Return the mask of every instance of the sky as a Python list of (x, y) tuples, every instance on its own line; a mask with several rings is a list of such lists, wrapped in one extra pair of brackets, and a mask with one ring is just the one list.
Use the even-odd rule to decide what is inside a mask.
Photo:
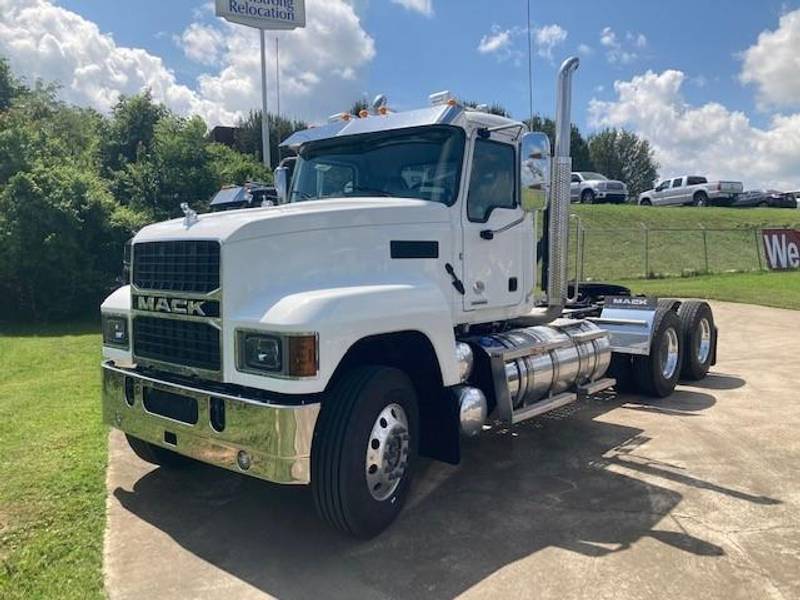
[[(535, 113), (553, 115), (555, 80), (558, 64), (568, 55), (580, 55), (582, 63), (575, 79), (573, 119), (586, 134), (607, 127), (624, 127), (646, 137), (653, 145), (663, 178), (689, 172), (727, 179), (744, 179), (746, 186), (800, 190), (800, 0), (564, 0), (553, 2), (531, 1)], [(526, 0), (306, 0), (308, 27), (280, 34), (281, 113), (312, 122), (323, 122), (328, 115), (348, 109), (355, 99), (387, 94), (393, 109), (404, 110), (425, 105), (430, 93), (448, 89), (461, 99), (501, 104), (519, 119), (529, 116)], [(59, 82), (64, 100), (108, 112), (120, 96), (151, 88), (155, 97), (180, 114), (201, 114), (209, 124), (233, 124), (250, 109), (260, 107), (260, 68), (257, 31), (216, 19), (211, 2), (195, 0), (0, 0), (0, 54), (7, 58), (18, 77)], [(269, 35), (270, 109), (276, 106), (274, 34)]]

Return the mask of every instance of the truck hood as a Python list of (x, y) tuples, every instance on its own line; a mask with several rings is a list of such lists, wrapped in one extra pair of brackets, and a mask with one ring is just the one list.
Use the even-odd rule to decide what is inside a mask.
[(449, 207), (436, 203), (413, 199), (384, 198), (330, 199), (303, 202), (280, 206), (199, 215), (197, 221), (190, 224), (183, 218), (150, 225), (141, 230), (135, 238), (133, 243), (190, 239), (217, 240), (230, 243), (259, 237), (320, 230), (375, 226), (450, 222)]

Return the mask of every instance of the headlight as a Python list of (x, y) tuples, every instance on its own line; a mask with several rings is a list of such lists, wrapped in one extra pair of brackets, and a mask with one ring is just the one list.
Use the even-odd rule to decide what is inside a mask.
[(318, 371), (317, 335), (282, 335), (238, 330), (237, 335), (237, 367), (240, 371), (253, 374), (283, 377), (314, 377)]
[(104, 345), (119, 348), (129, 349), (128, 318), (124, 316), (114, 315), (107, 315), (103, 314), (101, 318), (103, 335), (103, 341)]
[(275, 337), (266, 335), (243, 333), (241, 344), (242, 351), (240, 356), (241, 362), (240, 366), (244, 369), (260, 372), (280, 372), (283, 366), (282, 355), (282, 339)]

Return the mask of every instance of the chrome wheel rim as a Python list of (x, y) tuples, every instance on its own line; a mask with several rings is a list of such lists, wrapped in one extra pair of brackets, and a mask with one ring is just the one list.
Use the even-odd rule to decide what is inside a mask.
[(385, 407), (378, 416), (373, 426), (367, 445), (365, 470), (367, 486), (372, 497), (378, 501), (385, 501), (395, 493), (401, 482), (407, 469), (409, 456), (409, 443), (408, 420), (405, 410), (399, 405), (394, 403)]
[(711, 348), (711, 340), (712, 336), (711, 331), (711, 326), (708, 319), (703, 318), (699, 324), (699, 329), (700, 335), (697, 353), (698, 363), (705, 364), (710, 354)]
[(662, 375), (669, 380), (674, 376), (678, 365), (679, 347), (678, 335), (675, 329), (670, 327), (666, 331), (662, 341), (661, 364)]

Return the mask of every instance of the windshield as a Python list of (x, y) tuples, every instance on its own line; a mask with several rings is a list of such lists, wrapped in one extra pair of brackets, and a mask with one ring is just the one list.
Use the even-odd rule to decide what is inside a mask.
[(461, 174), (465, 141), (464, 131), (447, 125), (401, 130), (387, 131), (326, 140), (308, 144), (301, 149), (292, 183), (290, 202), (298, 202), (328, 198), (357, 197), (390, 197), (411, 198), (452, 205), (457, 197)]
[(601, 174), (593, 172), (582, 172), (581, 175), (583, 179), (588, 181), (595, 180), (599, 180), (604, 181), (608, 178)]

